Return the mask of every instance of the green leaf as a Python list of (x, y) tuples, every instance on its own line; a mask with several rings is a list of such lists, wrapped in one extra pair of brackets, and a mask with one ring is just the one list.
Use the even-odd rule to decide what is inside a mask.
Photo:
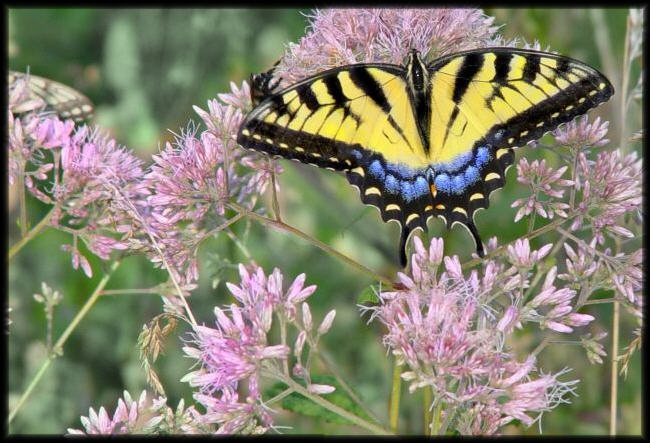
[(357, 298), (357, 303), (361, 304), (365, 303), (374, 304), (379, 304), (380, 300), (378, 296), (378, 291), (376, 287), (371, 285), (365, 288)]
[[(329, 423), (345, 425), (352, 425), (353, 423), (333, 412), (315, 403), (309, 399), (297, 393), (293, 392), (282, 400), (280, 403), (283, 409), (299, 414), (311, 417), (319, 418)], [(331, 385), (337, 387), (333, 393), (322, 395), (324, 399), (355, 415), (368, 421), (374, 421), (359, 405), (347, 394), (333, 376), (327, 375), (313, 375), (311, 379), (312, 383)], [(287, 389), (285, 384), (278, 382), (265, 391), (269, 399)]]

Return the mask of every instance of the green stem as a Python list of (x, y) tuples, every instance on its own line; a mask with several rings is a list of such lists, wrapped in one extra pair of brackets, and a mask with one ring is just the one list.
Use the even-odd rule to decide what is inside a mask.
[(434, 409), (433, 415), (433, 419), (431, 431), (431, 435), (439, 435), (441, 424), (442, 407), (442, 403), (440, 400), (436, 405)]
[(48, 225), (52, 218), (57, 207), (55, 206), (45, 215), (41, 221), (28, 232), (15, 244), (10, 248), (8, 255), (8, 261), (10, 261), (17, 252), (21, 250), (23, 246), (36, 236), (40, 231)]
[(376, 415), (358, 396), (354, 390), (346, 383), (337, 367), (326, 354), (324, 350), (320, 349), (318, 353), (318, 356), (328, 372), (331, 372), (341, 386), (346, 392), (364, 411), (369, 416), (378, 424), (382, 422)]
[(19, 195), (20, 226), (21, 236), (23, 239), (26, 235), (28, 227), (28, 221), (26, 205), (26, 195), (24, 183), (24, 163), (21, 171), (22, 173), (18, 174), (17, 180), (17, 184)]
[(98, 299), (113, 273), (119, 265), (120, 261), (114, 261), (111, 265), (107, 273), (102, 278), (89, 298), (84, 305), (53, 346), (53, 350), (43, 364), (14, 408), (10, 413), (8, 420), (8, 425), (13, 419), (42, 377), (54, 358), (62, 353), (62, 349), (68, 338)]
[(611, 369), (610, 378), (611, 382), (610, 399), (610, 427), (609, 432), (611, 436), (616, 435), (617, 429), (617, 403), (618, 381), (618, 369), (619, 335), (620, 302), (616, 301), (615, 300), (612, 327), (612, 340), (611, 363)]
[(333, 412), (355, 424), (372, 432), (379, 435), (388, 435), (391, 433), (383, 428), (374, 424), (370, 423), (342, 408), (328, 401), (317, 395), (311, 393), (301, 385), (289, 378), (290, 379), (283, 378), (281, 381), (288, 385), (291, 389), (319, 405)]
[[(520, 239), (533, 239), (555, 229), (559, 226), (576, 216), (572, 215), (564, 219), (558, 219), (532, 232), (521, 237)], [(487, 254), (482, 258), (474, 258), (462, 264), (461, 267), (465, 269), (471, 268), (485, 261), (493, 258), (501, 254), (507, 250), (507, 248), (511, 243), (499, 247)]]
[(430, 386), (425, 386), (423, 389), (423, 411), (424, 431), (424, 435), (433, 435), (432, 430), (432, 422), (433, 414), (431, 410), (432, 398), (432, 391)]
[(389, 405), (389, 429), (394, 433), (398, 433), (399, 410), (401, 387), (401, 381), (402, 365), (397, 363), (394, 364), (391, 394)]
[(272, 219), (248, 210), (234, 203), (230, 203), (227, 205), (234, 210), (247, 216), (261, 223), (278, 228), (282, 230), (293, 234), (305, 240), (329, 254), (338, 258), (352, 267), (380, 281), (389, 287), (394, 287), (394, 283), (389, 279), (373, 271), (324, 243), (293, 227), (281, 221)]

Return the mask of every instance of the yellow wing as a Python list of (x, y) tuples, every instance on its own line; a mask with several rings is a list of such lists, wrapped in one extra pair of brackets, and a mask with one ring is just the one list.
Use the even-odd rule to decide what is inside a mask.
[(394, 164), (403, 164), (413, 168), (424, 167), (428, 164), (422, 141), (417, 128), (410, 98), (401, 68), (393, 65), (376, 65), (360, 64), (330, 70), (296, 84), (264, 100), (245, 120), (238, 135), (238, 141), (242, 146), (280, 156), (339, 170), (350, 170), (359, 166), (362, 154), (380, 154), (385, 161)]
[(514, 161), (513, 148), (523, 145), (609, 99), (615, 91), (609, 81), (595, 69), (570, 58), (543, 52), (510, 48), (487, 48), (454, 54), (434, 61), (429, 67), (430, 94), (429, 161), (435, 172), (433, 182), (434, 206), (447, 221), (447, 225), (457, 221), (473, 229), (473, 214), (477, 209), (489, 207), (489, 193), (505, 184), (505, 169)]
[(488, 48), (456, 54), (437, 60), (431, 68), (431, 117), (429, 155), (431, 163), (449, 163), (462, 154), (474, 148), (477, 143), (491, 144), (503, 149), (522, 145), (540, 136), (604, 101), (612, 95), (613, 89), (609, 81), (596, 70), (580, 62), (562, 56), (536, 51), (505, 48)]

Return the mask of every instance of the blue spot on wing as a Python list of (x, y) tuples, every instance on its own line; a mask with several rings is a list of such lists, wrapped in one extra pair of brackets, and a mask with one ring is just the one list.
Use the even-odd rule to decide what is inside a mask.
[(467, 186), (467, 184), (465, 180), (464, 175), (460, 174), (455, 176), (452, 179), (452, 183), (451, 187), (452, 193), (458, 194), (463, 192)]
[(435, 184), (437, 190), (440, 191), (448, 193), (451, 191), (451, 181), (448, 175), (443, 173), (436, 176), (434, 180), (434, 184)]
[(427, 180), (423, 177), (422, 176), (418, 176), (414, 182), (413, 185), (415, 194), (418, 196), (425, 195), (429, 193), (429, 184)]
[(465, 171), (464, 175), (466, 180), (468, 184), (472, 184), (479, 180), (480, 178), (479, 174), (479, 170), (475, 167), (473, 166), (469, 166)]
[(385, 186), (386, 190), (390, 193), (395, 194), (399, 193), (400, 189), (400, 182), (393, 176), (389, 174), (386, 177), (385, 182)]
[(384, 168), (379, 160), (374, 160), (370, 165), (368, 169), (369, 173), (374, 177), (381, 181), (382, 180), (384, 180), (385, 176), (385, 172)]
[(476, 157), (475, 164), (479, 169), (483, 166), (489, 162), (490, 156), (489, 149), (486, 147), (479, 147), (477, 151)]

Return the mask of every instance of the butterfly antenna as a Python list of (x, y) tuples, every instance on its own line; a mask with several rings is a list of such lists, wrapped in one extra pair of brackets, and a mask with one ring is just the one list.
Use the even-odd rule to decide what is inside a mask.
[(406, 251), (407, 241), (411, 231), (412, 230), (405, 225), (402, 229), (401, 234), (399, 250), (400, 256), (400, 264), (402, 268), (406, 268), (407, 264), (407, 258)]
[(479, 257), (483, 258), (485, 255), (481, 238), (475, 225), (473, 222), (467, 224), (467, 228), (468, 227), (470, 232), (474, 238), (476, 245), (477, 253)]

